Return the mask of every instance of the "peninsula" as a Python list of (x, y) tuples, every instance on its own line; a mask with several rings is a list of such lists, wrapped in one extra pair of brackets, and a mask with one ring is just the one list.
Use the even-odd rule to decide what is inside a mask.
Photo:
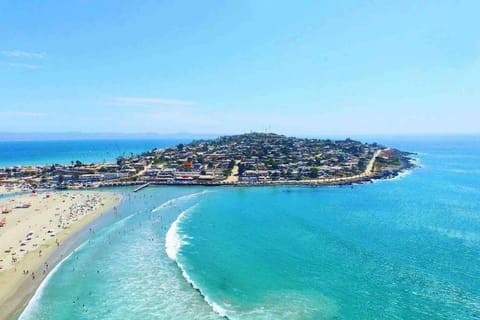
[(374, 179), (378, 179), (394, 177), (404, 170), (414, 166), (410, 153), (387, 147), (375, 143), (369, 144), (349, 139), (341, 140), (330, 140), (289, 137), (271, 133), (250, 133), (240, 135), (226, 136), (208, 140), (196, 140), (188, 144), (180, 144), (174, 147), (150, 150), (142, 154), (119, 158), (113, 163), (84, 164), (80, 161), (73, 161), (69, 164), (52, 164), (40, 166), (19, 166), (0, 169), (0, 184), (10, 188), (17, 187), (51, 189), (68, 189), (141, 184), (174, 185), (286, 185), (290, 184), (323, 185), (335, 185), (368, 182)]

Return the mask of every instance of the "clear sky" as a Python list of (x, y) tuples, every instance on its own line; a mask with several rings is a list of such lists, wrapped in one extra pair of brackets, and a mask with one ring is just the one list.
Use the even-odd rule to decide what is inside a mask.
[(265, 0), (213, 1), (7, 1), (0, 1), (0, 132), (48, 132), (81, 131), (87, 132), (234, 133), (269, 130), (277, 133), (305, 135), (338, 134), (459, 133), (480, 133), (480, 1), (269, 1)]

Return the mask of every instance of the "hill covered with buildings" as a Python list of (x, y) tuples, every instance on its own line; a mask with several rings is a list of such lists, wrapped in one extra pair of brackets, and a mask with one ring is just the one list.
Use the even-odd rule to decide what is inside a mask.
[(301, 184), (344, 184), (368, 181), (372, 179), (391, 177), (412, 166), (410, 154), (374, 143), (370, 144), (349, 139), (341, 140), (298, 138), (270, 133), (251, 133), (206, 140), (196, 140), (188, 144), (181, 144), (168, 148), (151, 150), (139, 155), (118, 158), (116, 163), (84, 164), (79, 161), (73, 161), (68, 165), (28, 166), (4, 168), (0, 170), (0, 179), (3, 184), (14, 184), (23, 183), (37, 187), (45, 187), (49, 188), (90, 187), (145, 183), (161, 184), (226, 185)]

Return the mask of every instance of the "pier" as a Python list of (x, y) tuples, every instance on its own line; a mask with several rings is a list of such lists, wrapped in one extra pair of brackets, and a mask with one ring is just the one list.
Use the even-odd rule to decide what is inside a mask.
[(147, 183), (142, 185), (133, 190), (133, 192), (137, 192), (147, 187), (152, 183), (149, 182)]

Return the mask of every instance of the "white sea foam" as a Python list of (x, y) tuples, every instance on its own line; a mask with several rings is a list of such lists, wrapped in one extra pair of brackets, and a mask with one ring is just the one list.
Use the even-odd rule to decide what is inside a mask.
[(416, 158), (411, 158), (410, 161), (413, 165), (415, 167), (401, 170), (397, 173), (395, 177), (386, 179), (373, 179), (372, 181), (373, 183), (386, 182), (394, 181), (402, 179), (412, 174), (415, 168), (425, 168), (425, 166), (421, 163), (419, 157), (414, 157)]
[[(34, 294), (18, 319), (21, 320), (28, 319), (32, 318), (31, 314), (34, 313), (37, 306), (43, 295), (45, 289), (52, 277), (69, 258), (83, 248), (88, 244), (90, 240), (86, 240), (70, 253), (61, 260), (51, 271), (44, 279), (36, 290)], [(136, 214), (132, 214), (116, 222), (110, 227), (106, 233), (116, 229), (118, 226), (122, 225)]]
[(336, 319), (340, 318), (339, 313), (339, 305), (333, 300), (317, 292), (304, 288), (300, 291), (290, 290), (280, 290), (266, 294), (263, 298), (261, 303), (248, 309), (240, 310), (236, 311), (236, 317), (240, 319), (328, 319)]
[(179, 234), (178, 223), (183, 220), (187, 213), (196, 208), (193, 206), (180, 213), (176, 220), (172, 223), (169, 229), (166, 234), (165, 242), (166, 252), (170, 259), (176, 261), (178, 253), (181, 247), (187, 243), (185, 240), (186, 236)]
[(69, 254), (54, 267), (51, 271), (41, 283), (30, 300), (27, 306), (23, 311), (18, 319), (21, 320), (25, 319), (29, 319), (32, 317), (28, 317), (35, 311), (35, 309), (43, 295), (45, 289), (51, 278), (58, 270), (64, 262), (68, 260), (71, 256), (79, 250), (83, 248), (89, 241), (85, 241), (76, 249)]
[(421, 155), (419, 154), (417, 154), (417, 157), (412, 157), (410, 161), (411, 161), (412, 164), (416, 167), (424, 167), (424, 165), (421, 161), (419, 156)]
[(185, 270), (184, 266), (176, 260), (175, 261), (177, 265), (180, 269), (184, 278), (194, 289), (198, 291), (205, 301), (212, 309), (213, 311), (222, 317), (227, 318), (228, 320), (227, 311), (219, 305), (212, 301), (204, 292), (191, 278), (187, 273)]
[(401, 180), (401, 179), (405, 178), (411, 174), (412, 174), (413, 170), (411, 169), (407, 169), (399, 172), (398, 173), (395, 177), (386, 179), (374, 179), (373, 178), (372, 183), (387, 183), (393, 181)]
[(183, 201), (187, 200), (192, 199), (200, 195), (204, 194), (208, 192), (209, 191), (206, 190), (199, 192), (182, 196), (168, 200), (152, 210), (152, 212), (156, 212), (162, 209), (172, 205), (177, 202), (179, 201)]
[(212, 309), (216, 313), (223, 317), (227, 318), (227, 311), (223, 308), (211, 300), (202, 290), (191, 278), (187, 273), (183, 265), (178, 261), (177, 256), (179, 252), (183, 245), (188, 244), (186, 240), (188, 237), (179, 233), (179, 228), (178, 224), (185, 218), (187, 214), (193, 210), (196, 206), (195, 205), (191, 207), (180, 213), (176, 220), (172, 223), (169, 229), (166, 234), (165, 247), (167, 255), (170, 259), (174, 261), (180, 269), (183, 277), (194, 289), (198, 291), (205, 301)]
[(399, 172), (397, 176), (390, 180), (398, 180), (406, 177), (410, 175), (413, 171), (410, 169), (406, 169), (408, 170), (403, 170)]

